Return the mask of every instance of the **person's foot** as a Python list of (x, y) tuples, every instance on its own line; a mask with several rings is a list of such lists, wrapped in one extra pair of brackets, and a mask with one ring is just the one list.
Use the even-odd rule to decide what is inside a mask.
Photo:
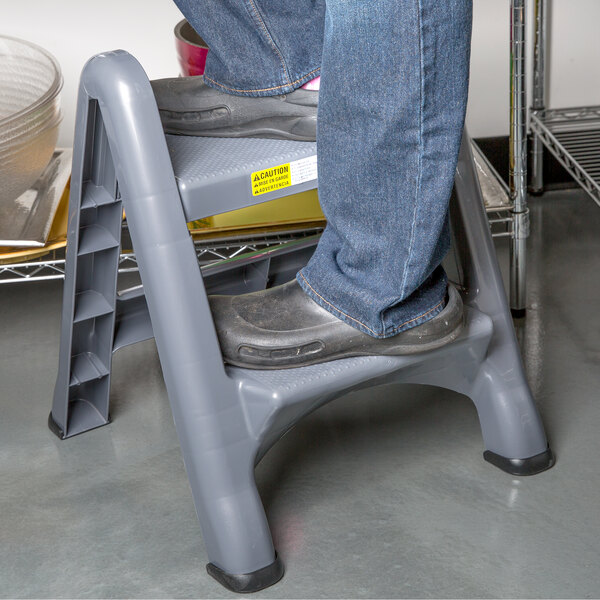
[(257, 292), (235, 296), (208, 296), (224, 360), (233, 365), (257, 369), (281, 369), (302, 366), (355, 356), (376, 355), (397, 355), (410, 354), (432, 350), (452, 341), (459, 335), (463, 324), (463, 310), (460, 295), (453, 286), (449, 285), (445, 308), (437, 315), (427, 322), (389, 338), (377, 339), (359, 331), (334, 316), (311, 299), (294, 279), (286, 284)]
[(316, 141), (317, 106), (319, 92), (301, 89), (285, 95), (261, 97), (238, 96), (227, 94), (206, 85), (201, 77), (185, 77), (155, 80), (151, 82), (165, 133), (198, 136), (221, 137), (256, 137), (305, 141)]

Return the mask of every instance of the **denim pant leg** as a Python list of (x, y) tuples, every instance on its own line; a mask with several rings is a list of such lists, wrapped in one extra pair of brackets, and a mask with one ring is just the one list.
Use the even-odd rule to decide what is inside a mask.
[(325, 0), (175, 0), (176, 4), (196, 31), (200, 34), (210, 48), (205, 69), (205, 81), (208, 85), (235, 95), (264, 96), (289, 93), (320, 74), (325, 6)]
[(317, 135), (320, 203), (329, 222), (312, 259), (298, 275), (299, 284), (315, 301), (347, 323), (375, 337), (388, 337), (428, 320), (443, 309), (447, 279), (440, 265), (449, 245), (447, 212), (462, 133), (467, 100), (472, 0), (382, 0), (367, 2), (360, 0), (327, 0)]
[(430, 319), (442, 310), (447, 281), (440, 264), (449, 246), (447, 211), (463, 128), (468, 85), (472, 0), (175, 0), (179, 7), (209, 46), (206, 82), (230, 93), (259, 96), (287, 93), (321, 72), (317, 137), (320, 203), (329, 223), (311, 261), (298, 275), (299, 284), (319, 304), (354, 327), (376, 337), (388, 337)]

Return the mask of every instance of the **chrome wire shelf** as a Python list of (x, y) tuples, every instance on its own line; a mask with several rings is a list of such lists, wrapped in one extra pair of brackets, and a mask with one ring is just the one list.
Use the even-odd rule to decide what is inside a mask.
[(64, 279), (65, 258), (53, 258), (63, 253), (53, 252), (50, 259), (23, 262), (4, 265), (0, 265), (0, 284), (34, 281), (39, 281), (59, 279)]
[[(245, 253), (272, 247), (320, 233), (322, 227), (312, 227), (290, 230), (223, 237), (194, 241), (200, 266), (234, 258)], [(514, 221), (511, 211), (513, 207), (508, 187), (476, 143), (472, 141), (473, 154), (491, 231), (493, 237), (512, 237)], [(64, 279), (65, 253), (64, 248), (52, 251), (42, 259), (10, 264), (0, 265), (0, 284), (20, 283), (59, 279)], [(124, 251), (120, 254), (119, 273), (133, 273), (138, 271), (135, 253)], [(125, 245), (129, 241), (126, 221), (123, 225), (123, 235)]]
[(600, 106), (581, 107), (532, 111), (530, 125), (532, 131), (598, 205), (600, 205)]
[(281, 232), (272, 232), (261, 235), (254, 235), (223, 237), (217, 239), (195, 242), (197, 256), (201, 266), (224, 260), (232, 259), (242, 254), (266, 249), (318, 234), (324, 230), (321, 226), (303, 229), (298, 229)]
[(474, 160), (491, 231), (492, 237), (512, 237), (513, 233), (514, 218), (511, 213), (515, 204), (511, 201), (509, 188), (485, 155), (476, 142), (472, 141), (472, 147)]
[[(200, 266), (234, 258), (245, 253), (272, 247), (320, 233), (321, 227), (307, 228), (260, 234), (253, 234), (224, 237), (195, 241), (196, 251)], [(491, 231), (493, 237), (512, 237), (514, 220), (511, 212), (513, 205), (510, 199), (508, 187), (475, 142), (472, 142), (473, 154)], [(0, 265), (0, 284), (22, 283), (49, 280), (64, 279), (65, 253), (64, 249), (52, 251), (42, 259), (26, 261), (19, 263)], [(133, 273), (138, 271), (135, 253), (124, 251), (120, 254), (119, 273)], [(124, 238), (127, 239), (127, 227), (124, 221)]]
[[(274, 232), (262, 235), (235, 236), (210, 240), (195, 241), (196, 251), (199, 263), (202, 266), (225, 260), (231, 259), (243, 254), (270, 248), (320, 233), (323, 228), (311, 228), (280, 232)], [(64, 249), (51, 252), (48, 259), (4, 265), (0, 265), (0, 284), (64, 279), (64, 270), (65, 266)], [(138, 268), (135, 254), (131, 252), (124, 252), (120, 254), (119, 267), (119, 273), (128, 273), (137, 272)]]

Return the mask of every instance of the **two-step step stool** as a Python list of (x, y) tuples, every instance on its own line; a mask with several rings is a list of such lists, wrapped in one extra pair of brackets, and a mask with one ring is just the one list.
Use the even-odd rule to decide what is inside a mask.
[[(317, 187), (316, 176), (304, 176), (277, 189), (253, 196), (251, 174), (288, 164), (310, 165), (317, 151), (314, 143), (258, 139), (230, 139), (165, 136), (149, 81), (139, 63), (124, 50), (95, 56), (84, 68), (80, 85), (73, 164), (59, 370), (49, 425), (61, 439), (109, 423), (109, 395), (112, 353), (122, 346), (155, 337), (172, 411), (209, 560), (208, 572), (232, 591), (256, 591), (276, 582), (283, 575), (254, 479), (254, 466), (271, 446), (304, 415), (351, 390), (392, 382), (429, 384), (463, 393), (473, 400), (480, 418), (486, 460), (513, 475), (531, 475), (551, 467), (554, 460), (526, 381), (475, 172), (468, 137), (464, 133), (451, 208), (451, 218), (460, 289), (465, 307), (465, 329), (456, 341), (437, 350), (416, 355), (349, 358), (306, 367), (283, 370), (251, 370), (224, 366), (207, 299), (207, 293), (241, 293), (288, 281), (309, 258), (315, 241), (310, 239), (279, 251), (260, 253), (200, 270), (186, 222)], [(121, 223), (124, 208), (144, 288), (118, 296), (116, 292)]]

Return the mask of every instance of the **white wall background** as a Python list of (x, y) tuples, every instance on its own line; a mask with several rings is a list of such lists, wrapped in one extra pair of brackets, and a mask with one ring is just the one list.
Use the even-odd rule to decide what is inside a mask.
[[(172, 29), (182, 16), (171, 0), (35, 0), (0, 0), (0, 33), (27, 39), (42, 46), (55, 55), (61, 65), (65, 81), (62, 96), (64, 119), (58, 144), (71, 146), (78, 76), (85, 62), (93, 54), (118, 48), (126, 49), (138, 58), (151, 78), (176, 76), (178, 72)], [(600, 104), (600, 0), (548, 0), (552, 15), (549, 36), (551, 40), (549, 91), (550, 104), (555, 107)], [(474, 18), (469, 109), (467, 118), (470, 132), (475, 137), (506, 135), (508, 131), (509, 23), (509, 0), (474, 0)], [(531, 29), (533, 22), (532, 0), (528, 0), (527, 18)]]
[[(547, 106), (553, 108), (600, 104), (600, 37), (598, 33), (600, 22), (600, 0), (547, 0), (548, 11), (547, 92)], [(469, 104), (467, 114), (467, 123), (472, 137), (507, 135), (509, 126), (510, 0), (473, 0), (474, 10)], [(528, 72), (528, 87), (531, 86), (531, 59), (533, 51), (534, 0), (527, 0), (526, 16), (528, 27), (526, 41), (529, 57), (527, 64)]]

